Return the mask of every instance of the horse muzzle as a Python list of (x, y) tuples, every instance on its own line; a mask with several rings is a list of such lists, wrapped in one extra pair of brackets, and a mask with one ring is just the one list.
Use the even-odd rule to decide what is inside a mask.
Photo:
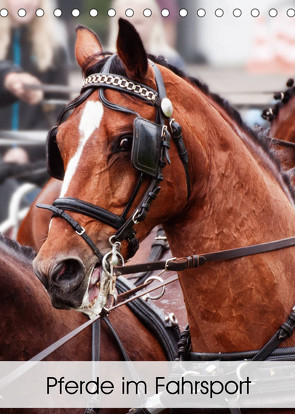
[(79, 309), (82, 303), (84, 295), (88, 288), (89, 280), (94, 272), (94, 267), (92, 266), (90, 271), (86, 269), (82, 261), (76, 257), (70, 257), (54, 262), (54, 264), (50, 266), (50, 269), (45, 271), (44, 264), (40, 258), (39, 262), (37, 257), (34, 262), (34, 272), (49, 293), (51, 300), (53, 306), (60, 309)]

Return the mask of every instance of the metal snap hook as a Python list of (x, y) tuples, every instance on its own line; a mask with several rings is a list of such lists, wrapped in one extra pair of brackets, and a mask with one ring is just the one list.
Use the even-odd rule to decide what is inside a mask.
[(136, 215), (139, 213), (139, 209), (137, 209), (133, 215), (132, 217), (132, 221), (134, 224), (138, 224), (140, 222), (136, 219)]

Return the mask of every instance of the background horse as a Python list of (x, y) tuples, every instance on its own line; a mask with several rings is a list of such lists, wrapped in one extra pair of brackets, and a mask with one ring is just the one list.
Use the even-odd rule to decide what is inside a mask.
[[(0, 242), (0, 296), (1, 316), (0, 327), (1, 331), (0, 354), (0, 360), (28, 360), (60, 338), (86, 321), (85, 316), (78, 312), (57, 310), (52, 307), (47, 294), (40, 283), (36, 283), (36, 278), (32, 269), (32, 259), (34, 255), (31, 249), (21, 247), (17, 242), (1, 237)], [(131, 360), (165, 360), (166, 358), (160, 346), (149, 331), (143, 326), (128, 308), (125, 306), (112, 313), (109, 317), (121, 340)], [(91, 329), (87, 328), (62, 347), (55, 351), (47, 360), (60, 361), (84, 361), (91, 360)], [(100, 361), (113, 361), (122, 360), (122, 355), (106, 325), (102, 322), (101, 351)], [(69, 409), (60, 410), (30, 409), (1, 409), (3, 413), (56, 413), (83, 413), (83, 409), (77, 410)], [(103, 409), (100, 413), (126, 413), (126, 410)]]
[[(278, 92), (273, 96), (279, 101), (272, 107), (264, 110), (262, 116), (270, 122), (269, 136), (288, 142), (295, 143), (295, 121), (294, 117), (295, 109), (295, 96), (294, 81), (293, 79), (289, 79), (286, 84), (287, 88), (284, 92)], [(275, 149), (278, 150), (278, 154), (281, 160), (283, 165), (286, 170), (293, 169), (295, 165), (295, 147), (290, 147), (280, 146), (280, 144), (275, 144)], [(294, 175), (294, 170), (290, 172)], [(293, 178), (293, 185), (294, 183), (294, 176)]]
[[(174, 107), (173, 117), (180, 123), (189, 157), (190, 194), (188, 190), (187, 178), (175, 144), (171, 143), (170, 157), (171, 163), (164, 168), (161, 188), (144, 221), (135, 224), (138, 238), (143, 239), (157, 223), (163, 224), (173, 255), (179, 257), (199, 252), (203, 253), (265, 242), (293, 236), (295, 232), (294, 202), (292, 190), (287, 178), (281, 172), (277, 163), (251, 130), (244, 125), (236, 112), (196, 80), (189, 78), (162, 63), (158, 67), (162, 75), (168, 96)], [(261, 348), (286, 318), (295, 303), (294, 272), (295, 259), (292, 248), (230, 261), (207, 264), (199, 269), (184, 270), (179, 275), (187, 310), (192, 339), (192, 350), (209, 352), (238, 351)], [(65, 171), (61, 197), (74, 197), (99, 206), (119, 215), (126, 206), (138, 179), (138, 173), (130, 161), (130, 152), (134, 114), (116, 111), (100, 102), (95, 87), (88, 96), (58, 128), (57, 141)], [(77, 307), (87, 288), (87, 284), (100, 262), (89, 247), (60, 216), (52, 219), (47, 239), (34, 262), (36, 273), (48, 286), (50, 294), (59, 305)], [(110, 71), (156, 90), (154, 74), (138, 35), (130, 24), (121, 20), (117, 44), (119, 58), (113, 59)], [(81, 26), (78, 30), (76, 46), (76, 58), (86, 76), (99, 72), (105, 61), (100, 61), (102, 48), (95, 35)], [(106, 254), (110, 250), (109, 237), (115, 232), (111, 227), (75, 212), (71, 216), (80, 223), (102, 252)], [(155, 109), (142, 100), (108, 88), (104, 94), (108, 101), (132, 110), (147, 120), (155, 121)], [(138, 205), (151, 180), (145, 177), (143, 186), (138, 193), (132, 206)], [(64, 277), (69, 281), (71, 289), (64, 291)], [(127, 244), (122, 244), (122, 255), (127, 256)], [(58, 285), (58, 294), (52, 289)]]

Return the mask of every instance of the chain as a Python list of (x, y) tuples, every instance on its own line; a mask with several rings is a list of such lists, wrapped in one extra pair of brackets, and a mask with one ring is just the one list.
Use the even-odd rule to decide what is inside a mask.
[(99, 84), (111, 85), (134, 93), (139, 95), (150, 101), (154, 102), (157, 100), (158, 94), (139, 84), (135, 84), (135, 83), (119, 76), (102, 74), (93, 74), (84, 79), (82, 88), (88, 86), (88, 85)]

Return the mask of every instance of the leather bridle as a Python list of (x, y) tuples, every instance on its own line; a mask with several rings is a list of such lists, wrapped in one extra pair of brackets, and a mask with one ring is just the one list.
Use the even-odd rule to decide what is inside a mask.
[[(83, 227), (64, 210), (70, 211), (91, 217), (115, 229), (115, 233), (111, 238), (110, 242), (112, 247), (116, 242), (118, 246), (122, 240), (127, 240), (129, 248), (128, 255), (132, 258), (139, 246), (134, 225), (144, 220), (152, 204), (160, 190), (159, 184), (163, 179), (162, 170), (170, 160), (169, 155), (170, 141), (171, 135), (174, 140), (179, 156), (184, 167), (187, 183), (187, 197), (190, 197), (190, 184), (188, 168), (188, 154), (182, 136), (181, 127), (172, 117), (173, 109), (172, 104), (167, 97), (164, 82), (160, 71), (155, 64), (151, 62), (157, 87), (156, 91), (145, 85), (135, 83), (127, 78), (117, 75), (110, 74), (111, 63), (117, 55), (111, 55), (106, 62), (101, 73), (90, 75), (85, 80), (81, 92), (81, 97), (65, 107), (60, 117), (60, 122), (66, 112), (84, 102), (94, 89), (98, 89), (100, 99), (103, 105), (112, 110), (134, 115), (139, 124), (139, 136), (142, 130), (144, 135), (151, 126), (158, 132), (158, 138), (159, 161), (157, 166), (149, 169), (149, 165), (139, 166), (140, 174), (138, 181), (122, 214), (117, 215), (99, 206), (71, 197), (57, 198), (52, 205), (42, 204), (37, 204), (37, 207), (49, 210), (56, 216), (62, 218), (86, 241), (101, 262), (103, 255), (88, 235)], [(109, 101), (105, 96), (104, 91), (105, 87), (118, 91), (130, 94), (143, 100), (148, 104), (156, 107), (156, 124), (141, 118), (137, 112)], [(135, 208), (131, 214), (129, 214), (134, 201), (140, 190), (146, 176), (151, 177), (151, 181), (140, 202)], [(133, 166), (135, 157), (132, 153)], [(164, 123), (168, 120), (168, 126)]]

